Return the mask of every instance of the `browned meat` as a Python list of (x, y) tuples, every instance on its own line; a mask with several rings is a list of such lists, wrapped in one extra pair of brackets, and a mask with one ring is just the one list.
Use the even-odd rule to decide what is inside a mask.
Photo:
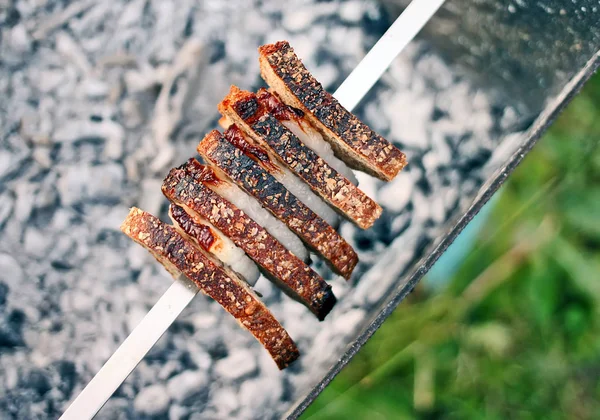
[[(258, 95), (232, 87), (229, 94), (219, 105), (219, 109), (257, 144), (270, 151), (272, 155), (277, 157), (279, 162), (287, 167), (310, 186), (313, 191), (335, 208), (341, 214), (363, 229), (369, 228), (381, 214), (382, 208), (349, 180), (334, 169), (281, 123), (283, 119), (304, 119), (299, 113), (280, 103), (277, 98), (265, 91)], [(276, 114), (269, 113), (268, 108), (274, 110)]]
[(269, 278), (277, 283), (286, 293), (306, 306), (322, 321), (337, 301), (329, 285), (315, 272), (287, 249), (261, 226), (232, 204), (213, 191), (210, 187), (211, 183), (221, 182), (211, 169), (202, 165), (194, 159), (190, 159), (186, 164), (171, 170), (163, 183), (162, 190), (166, 197), (173, 202), (185, 208), (188, 213), (197, 215), (207, 220), (229, 238), (262, 268)]
[(304, 112), (311, 123), (332, 146), (338, 157), (352, 167), (387, 181), (392, 180), (406, 164), (406, 157), (402, 152), (372, 130), (338, 102), (333, 96), (323, 89), (321, 85), (308, 71), (287, 41), (282, 41), (275, 44), (265, 45), (259, 48), (259, 58), (262, 77), (277, 93), (285, 103)]
[(298, 357), (299, 353), (293, 341), (285, 330), (273, 316), (247, 284), (231, 272), (227, 272), (213, 262), (211, 258), (189, 242), (173, 227), (162, 222), (153, 215), (133, 207), (120, 229), (136, 242), (143, 246), (175, 277), (183, 274), (195, 283), (202, 292), (215, 300), (227, 311), (238, 320), (241, 325), (252, 333), (255, 337), (269, 352), (280, 369), (285, 368)]
[[(225, 139), (218, 131), (212, 130), (199, 144), (197, 149), (200, 155), (208, 162), (216, 166), (241, 188), (260, 202), (262, 206), (285, 223), (295, 233), (304, 241), (307, 246), (322, 256), (332, 269), (346, 278), (349, 278), (358, 260), (356, 253), (352, 248), (334, 229), (290, 192), (286, 188), (245, 153), (249, 153), (248, 148), (242, 149), (236, 147)], [(255, 149), (252, 156), (259, 153)]]

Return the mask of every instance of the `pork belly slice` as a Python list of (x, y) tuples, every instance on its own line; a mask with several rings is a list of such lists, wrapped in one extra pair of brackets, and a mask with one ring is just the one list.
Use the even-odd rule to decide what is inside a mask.
[(350, 245), (339, 235), (337, 231), (291, 193), (279, 182), (239, 148), (235, 147), (217, 130), (213, 130), (199, 143), (197, 150), (204, 160), (217, 167), (232, 181), (249, 194), (257, 199), (262, 205), (266, 209), (285, 223), (295, 233), (301, 238), (308, 247), (318, 253), (334, 271), (348, 279), (357, 263), (358, 257)]
[(181, 207), (175, 204), (171, 203), (169, 209), (169, 214), (174, 226), (181, 235), (206, 251), (214, 255), (217, 259), (236, 273), (251, 286), (255, 285), (260, 275), (258, 268), (254, 262), (238, 247), (230, 240), (204, 219), (190, 215)]
[(225, 132), (226, 140), (239, 149), (268, 172), (279, 182), (314, 212), (334, 228), (339, 226), (339, 216), (334, 209), (329, 206), (322, 198), (313, 192), (310, 186), (284, 165), (273, 155), (266, 148), (262, 148), (256, 144), (235, 125), (231, 125)]
[(233, 273), (225, 271), (214, 262), (210, 256), (189, 242), (172, 226), (166, 224), (150, 214), (137, 208), (132, 208), (120, 229), (133, 240), (144, 247), (175, 277), (183, 274), (195, 283), (202, 292), (215, 300), (239, 322), (241, 326), (250, 331), (269, 353), (279, 368), (283, 369), (299, 357), (299, 352), (290, 336), (247, 284)]
[(380, 135), (376, 133), (349, 111), (344, 108), (332, 95), (325, 91), (320, 83), (310, 74), (287, 41), (282, 41), (275, 44), (265, 45), (259, 48), (259, 58), (262, 77), (277, 93), (286, 104), (304, 111), (309, 121), (331, 145), (336, 155), (352, 168), (365, 172), (385, 181), (392, 180), (406, 164), (406, 158), (404, 154)]
[(240, 90), (233, 85), (229, 94), (219, 105), (220, 111), (245, 132), (254, 143), (271, 152), (282, 166), (285, 166), (310, 186), (310, 188), (345, 217), (363, 229), (371, 227), (381, 214), (382, 208), (354, 184), (324, 161), (315, 151), (305, 145), (280, 119), (293, 119), (293, 111), (277, 109), (281, 104), (275, 96), (265, 90), (261, 90), (258, 94)]
[(329, 143), (323, 139), (323, 137), (310, 123), (304, 112), (297, 108), (292, 107), (283, 103), (277, 94), (272, 88), (269, 92), (266, 88), (260, 88), (256, 94), (260, 104), (264, 106), (270, 113), (295, 135), (307, 146), (310, 148), (330, 166), (355, 185), (358, 185), (358, 181), (353, 171), (341, 160), (336, 157)]
[(329, 224), (334, 227), (339, 226), (339, 218), (337, 214), (323, 199), (313, 192), (311, 188), (300, 178), (284, 165), (266, 149), (262, 148), (254, 143), (251, 139), (247, 138), (237, 126), (231, 125), (225, 132), (226, 140), (239, 149), (269, 173), (291, 193), (301, 200), (305, 205)]
[[(298, 237), (280, 220), (264, 209), (256, 199), (250, 196), (233, 183), (226, 181), (226, 175), (217, 170), (209, 170), (207, 167), (207, 173), (213, 178), (211, 182), (205, 182), (205, 186), (213, 190), (219, 195), (246, 213), (252, 219), (263, 227), (297, 257), (306, 262), (309, 262), (309, 252)], [(198, 163), (195, 159), (190, 159), (190, 165)]]
[(319, 275), (300, 259), (287, 249), (266, 230), (237, 207), (206, 185), (223, 183), (211, 169), (202, 165), (194, 159), (190, 159), (186, 164), (171, 170), (163, 182), (162, 191), (169, 200), (184, 208), (188, 214), (196, 215), (207, 220), (247, 254), (250, 258), (256, 262), (270, 280), (274, 282), (288, 295), (303, 304), (313, 312), (322, 321), (335, 304), (336, 299), (330, 287)]

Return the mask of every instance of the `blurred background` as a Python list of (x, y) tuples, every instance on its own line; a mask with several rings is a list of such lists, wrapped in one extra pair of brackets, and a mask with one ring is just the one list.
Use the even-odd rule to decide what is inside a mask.
[[(218, 125), (217, 105), (233, 83), (247, 90), (261, 87), (256, 46), (287, 38), (322, 85), (333, 92), (400, 13), (407, 0), (349, 0), (286, 2), (278, 0), (72, 0), (0, 0), (0, 419), (56, 419), (169, 286), (172, 279), (153, 258), (118, 231), (129, 207), (137, 206), (165, 219), (168, 203), (159, 190), (166, 171), (190, 158), (203, 135)], [(396, 295), (398, 302), (412, 289), (439, 246), (515, 157), (522, 156), (531, 138), (580, 77), (587, 76), (600, 45), (597, 0), (557, 1), (448, 0), (419, 37), (409, 44), (356, 110), (358, 116), (408, 154), (410, 165), (390, 184), (361, 175), (361, 188), (385, 209), (374, 228), (364, 231), (344, 222), (339, 230), (359, 253), (360, 262), (350, 283), (335, 276), (316, 258), (313, 267), (331, 283), (339, 302), (325, 322), (320, 323), (306, 310), (263, 279), (256, 286), (264, 301), (297, 343), (303, 357), (281, 373), (260, 345), (215, 303), (201, 296), (194, 300), (103, 408), (97, 419), (165, 419), (174, 420), (280, 418), (298, 406)], [(598, 212), (598, 128), (599, 80), (595, 78), (449, 252), (305, 415), (319, 418), (488, 417), (594, 417), (598, 409)]]
[[(458, 261), (441, 257), (431, 273), (399, 307), (350, 363), (304, 414), (305, 419), (366, 418), (370, 419), (431, 418), (503, 418), (591, 419), (600, 417), (600, 120), (600, 75), (596, 75), (587, 84), (517, 169), (482, 213), (485, 219), (473, 221), (482, 228), (475, 232), (467, 231), (451, 247), (447, 255), (466, 255)], [(441, 284), (445, 273), (447, 284)]]

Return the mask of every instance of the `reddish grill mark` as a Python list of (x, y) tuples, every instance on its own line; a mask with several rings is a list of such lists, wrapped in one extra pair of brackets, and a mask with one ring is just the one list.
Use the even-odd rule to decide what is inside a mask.
[(193, 177), (195, 181), (203, 183), (220, 184), (221, 180), (213, 170), (201, 164), (194, 158), (190, 158), (187, 162), (183, 167), (186, 173)]
[(171, 204), (171, 213), (173, 218), (181, 228), (185, 232), (190, 236), (198, 241), (199, 244), (204, 250), (209, 251), (216, 239), (212, 232), (210, 227), (196, 222), (194, 220), (183, 208), (175, 204)]
[(257, 162), (261, 163), (271, 171), (279, 171), (278, 167), (271, 161), (267, 152), (263, 149), (250, 143), (244, 136), (239, 128), (234, 124), (229, 127), (224, 133), (224, 136), (226, 140), (241, 151), (246, 155)]
[(305, 116), (303, 110), (286, 105), (275, 95), (271, 93), (264, 88), (260, 88), (256, 95), (259, 102), (262, 105), (277, 119), (281, 121), (286, 120), (299, 119)]

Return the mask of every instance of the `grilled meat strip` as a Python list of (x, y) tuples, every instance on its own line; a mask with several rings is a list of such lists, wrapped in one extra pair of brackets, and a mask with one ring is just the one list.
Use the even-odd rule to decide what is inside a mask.
[(229, 238), (263, 269), (270, 279), (278, 284), (287, 294), (305, 305), (322, 321), (337, 301), (329, 285), (315, 272), (301, 260), (289, 251), (261, 226), (249, 217), (245, 213), (213, 191), (210, 187), (211, 183), (222, 182), (211, 169), (202, 165), (194, 159), (190, 159), (186, 164), (171, 170), (163, 182), (162, 191), (169, 200), (182, 207), (190, 214), (198, 216), (207, 220)]
[(334, 169), (281, 123), (280, 119), (293, 117), (292, 110), (284, 115), (281, 111), (276, 114), (279, 118), (269, 112), (267, 101), (272, 103), (279, 100), (264, 89), (257, 94), (240, 90), (233, 85), (229, 94), (219, 105), (219, 110), (248, 135), (256, 144), (269, 150), (271, 154), (277, 157), (279, 162), (287, 167), (310, 186), (312, 190), (336, 209), (341, 214), (361, 228), (366, 229), (372, 226), (382, 213), (381, 207), (348, 179)]
[(195, 283), (202, 292), (215, 300), (227, 311), (263, 345), (270, 354), (279, 368), (283, 369), (296, 359), (299, 353), (293, 341), (285, 330), (273, 316), (247, 284), (231, 272), (227, 272), (212, 261), (211, 257), (189, 242), (173, 227), (162, 222), (153, 215), (133, 207), (120, 228), (126, 235), (144, 247), (175, 277), (181, 274), (185, 275)]
[(358, 260), (356, 253), (352, 248), (334, 229), (290, 192), (283, 185), (240, 149), (231, 144), (219, 131), (213, 129), (199, 144), (197, 148), (199, 154), (208, 162), (217, 167), (242, 189), (255, 198), (268, 210), (282, 221), (306, 243), (308, 247), (320, 254), (333, 270), (348, 279)]
[(287, 41), (282, 41), (275, 44), (265, 45), (259, 48), (259, 58), (262, 77), (277, 93), (285, 103), (303, 111), (312, 124), (332, 146), (337, 156), (350, 166), (386, 181), (392, 180), (406, 164), (406, 157), (402, 152), (359, 120), (356, 116), (342, 106), (332, 95), (325, 91), (320, 83), (310, 74)]
[(169, 209), (169, 216), (172, 221), (174, 226), (182, 236), (200, 247), (207, 252), (214, 255), (219, 262), (224, 264), (224, 266), (232, 270), (250, 285), (253, 286), (257, 281), (260, 275), (258, 268), (254, 262), (238, 247), (225, 236), (205, 220), (192, 217), (181, 207), (171, 203)]

